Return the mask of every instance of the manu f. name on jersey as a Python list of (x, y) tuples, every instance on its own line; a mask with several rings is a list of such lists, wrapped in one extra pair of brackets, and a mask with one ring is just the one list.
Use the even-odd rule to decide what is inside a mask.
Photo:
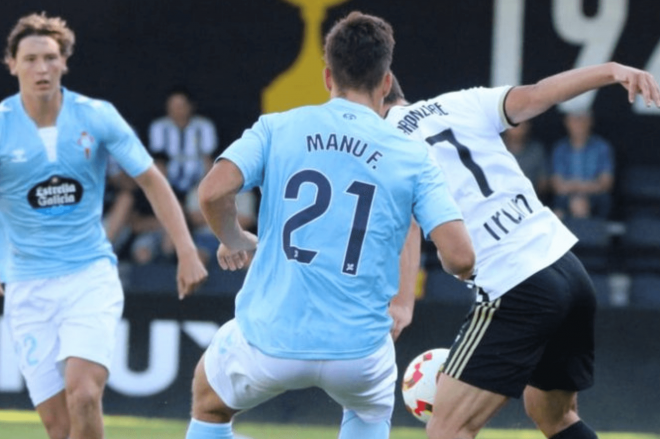
[(380, 151), (369, 148), (368, 144), (362, 140), (349, 136), (332, 133), (325, 138), (319, 133), (311, 135), (307, 135), (306, 140), (307, 152), (328, 151), (332, 151), (344, 153), (356, 158), (364, 160), (373, 169), (377, 169), (377, 162), (383, 155)]

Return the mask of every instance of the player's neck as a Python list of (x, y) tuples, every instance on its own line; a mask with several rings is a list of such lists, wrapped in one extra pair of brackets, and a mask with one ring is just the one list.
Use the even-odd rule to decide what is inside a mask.
[(37, 96), (21, 93), (21, 101), (26, 112), (39, 128), (47, 127), (56, 125), (56, 121), (62, 104), (62, 91), (58, 89), (57, 92), (47, 96)]
[(378, 97), (376, 93), (369, 94), (361, 91), (353, 90), (348, 90), (338, 94), (332, 93), (331, 94), (332, 97), (340, 97), (350, 101), (356, 103), (366, 106), (370, 108), (377, 113), (380, 114), (383, 104), (383, 97)]

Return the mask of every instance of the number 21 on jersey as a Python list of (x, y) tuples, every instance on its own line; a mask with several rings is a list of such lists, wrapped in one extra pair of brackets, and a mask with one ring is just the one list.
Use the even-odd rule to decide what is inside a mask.
[[(303, 264), (310, 264), (317, 254), (317, 250), (300, 248), (292, 244), (292, 235), (295, 230), (305, 226), (311, 227), (310, 223), (323, 215), (328, 211), (332, 197), (332, 186), (328, 178), (318, 171), (307, 169), (298, 172), (291, 177), (286, 185), (284, 199), (297, 199), (302, 185), (308, 183), (316, 186), (316, 197), (312, 204), (292, 215), (285, 223), (282, 234), (283, 249), (287, 259), (296, 261)], [(359, 263), (376, 187), (375, 185), (353, 180), (344, 193), (357, 197), (351, 229), (342, 266), (341, 272), (348, 275), (357, 275)]]

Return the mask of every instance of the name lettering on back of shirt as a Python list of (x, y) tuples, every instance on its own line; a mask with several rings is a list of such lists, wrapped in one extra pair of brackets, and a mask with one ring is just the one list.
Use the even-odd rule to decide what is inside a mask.
[(411, 134), (414, 130), (418, 128), (418, 122), (423, 119), (432, 115), (446, 116), (448, 114), (439, 103), (432, 103), (427, 105), (422, 105), (413, 110), (408, 111), (406, 115), (397, 123), (397, 128), (405, 134)]
[(324, 139), (322, 135), (317, 133), (317, 134), (306, 136), (306, 140), (307, 152), (328, 151), (333, 151), (342, 152), (357, 158), (362, 158), (373, 169), (377, 169), (377, 162), (383, 155), (380, 151), (376, 150), (372, 152), (368, 151), (369, 145), (362, 140), (344, 135), (338, 135), (333, 133), (329, 135)]

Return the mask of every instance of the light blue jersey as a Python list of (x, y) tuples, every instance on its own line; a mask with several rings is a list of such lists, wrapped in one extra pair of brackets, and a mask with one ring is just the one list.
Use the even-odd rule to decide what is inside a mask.
[(23, 108), (19, 93), (0, 102), (0, 210), (9, 244), (7, 282), (11, 282), (59, 276), (75, 272), (101, 258), (108, 258), (117, 262), (101, 222), (103, 197), (108, 154), (112, 155), (129, 175), (136, 176), (147, 170), (153, 161), (132, 130), (109, 102), (92, 99), (63, 89), (63, 102), (56, 124), (56, 143), (50, 146), (43, 140), (38, 128)]
[(430, 159), (426, 146), (399, 133), (368, 107), (337, 98), (323, 105), (304, 107), (282, 113), (263, 116), (221, 155), (239, 166), (245, 181), (244, 189), (260, 186), (262, 193), (259, 220), (259, 244), (243, 286), (236, 299), (236, 318), (247, 341), (271, 356), (301, 359), (347, 359), (365, 357), (383, 345), (393, 322), (388, 314), (388, 304), (398, 290), (399, 257), (413, 214), (426, 234), (444, 222), (463, 218), (446, 188), (441, 171)]
[(7, 240), (6, 235), (6, 226), (4, 226), (3, 218), (0, 213), (0, 283), (4, 283), (6, 280), (6, 276), (8, 265), (8, 255), (9, 249)]

